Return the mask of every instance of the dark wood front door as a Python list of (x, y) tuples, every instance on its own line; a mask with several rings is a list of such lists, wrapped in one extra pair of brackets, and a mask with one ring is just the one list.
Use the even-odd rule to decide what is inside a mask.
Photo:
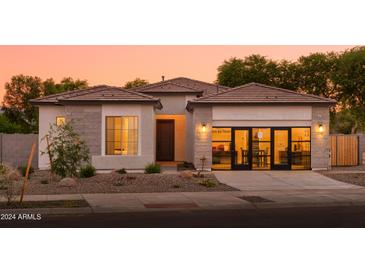
[(157, 120), (156, 127), (156, 160), (159, 161), (174, 161), (174, 130), (175, 126), (174, 124), (174, 120)]

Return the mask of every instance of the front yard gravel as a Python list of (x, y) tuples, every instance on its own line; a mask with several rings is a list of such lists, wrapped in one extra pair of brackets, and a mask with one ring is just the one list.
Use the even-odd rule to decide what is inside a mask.
[(324, 172), (320, 172), (321, 174), (333, 179), (347, 183), (351, 184), (365, 187), (365, 173), (331, 173), (330, 171), (326, 171)]
[(203, 178), (189, 178), (182, 177), (178, 174), (136, 174), (130, 173), (122, 175), (114, 172), (106, 174), (98, 174), (95, 176), (88, 178), (82, 178), (76, 179), (77, 183), (76, 186), (60, 186), (58, 182), (54, 182), (46, 184), (44, 183), (49, 177), (49, 173), (46, 171), (36, 171), (32, 176), (27, 188), (26, 193), (31, 195), (42, 194), (64, 194), (87, 193), (140, 193), (163, 192), (205, 192), (228, 191), (238, 191), (236, 189), (224, 184), (219, 183), (213, 174), (209, 173), (204, 175), (204, 179), (208, 179), (209, 179), (217, 185), (213, 187), (208, 187), (199, 184)]

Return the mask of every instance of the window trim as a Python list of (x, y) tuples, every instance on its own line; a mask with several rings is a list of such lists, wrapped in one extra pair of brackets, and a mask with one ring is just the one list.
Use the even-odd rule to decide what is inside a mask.
[[(130, 157), (139, 156), (139, 149), (140, 151), (139, 144), (140, 140), (139, 131), (140, 130), (139, 123), (140, 123), (139, 120), (140, 120), (138, 115), (105, 115), (104, 117), (105, 119), (104, 134), (104, 156), (125, 157)], [(107, 133), (108, 129), (107, 124), (107, 119), (110, 118), (125, 118), (127, 117), (133, 117), (137, 119), (137, 136), (136, 149), (136, 153), (134, 154), (128, 155), (127, 153), (126, 155), (120, 154), (108, 154), (107, 151), (107, 143), (108, 145), (107, 137)], [(120, 142), (122, 147), (122, 139)]]

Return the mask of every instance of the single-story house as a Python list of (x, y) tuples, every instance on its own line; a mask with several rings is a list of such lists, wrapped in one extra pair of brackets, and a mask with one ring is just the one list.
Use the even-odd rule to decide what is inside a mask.
[(47, 155), (40, 153), (47, 147), (43, 139), (47, 133), (51, 124), (72, 121), (74, 128), (86, 142), (90, 150), (92, 164), (99, 170), (124, 169), (143, 169), (146, 164), (153, 162), (192, 162), (197, 169), (201, 169), (204, 161), (204, 168), (210, 170), (259, 170), (282, 169), (287, 170), (310, 169), (328, 169), (330, 165), (329, 138), (329, 107), (335, 104), (335, 100), (255, 83), (248, 84), (234, 88), (230, 88), (210, 83), (180, 77), (127, 90), (122, 88), (104, 85), (47, 96), (32, 100), (33, 104), (39, 107), (39, 169), (49, 169), (49, 161)]

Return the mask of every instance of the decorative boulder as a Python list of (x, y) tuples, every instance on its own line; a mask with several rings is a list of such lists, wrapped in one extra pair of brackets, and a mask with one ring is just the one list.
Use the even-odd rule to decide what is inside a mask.
[(192, 178), (193, 176), (192, 172), (190, 171), (184, 171), (180, 172), (179, 176), (183, 178)]
[(64, 178), (58, 183), (59, 186), (64, 187), (73, 187), (77, 185), (77, 183), (75, 179), (68, 177)]

